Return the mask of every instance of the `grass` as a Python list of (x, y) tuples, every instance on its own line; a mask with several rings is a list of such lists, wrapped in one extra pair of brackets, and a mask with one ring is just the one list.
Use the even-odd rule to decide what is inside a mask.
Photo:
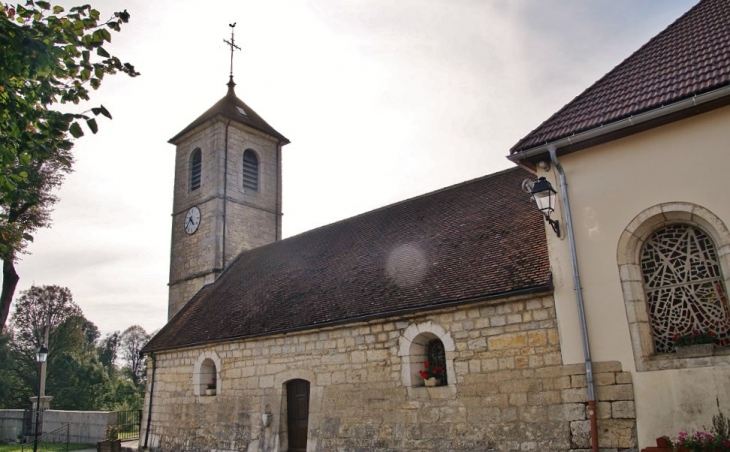
[[(9, 444), (0, 442), (0, 452), (20, 452), (22, 449), (19, 444)], [(38, 451), (46, 452), (47, 451), (54, 451), (63, 450), (62, 445), (60, 444), (47, 445), (45, 444), (39, 444)], [(68, 451), (74, 451), (88, 449), (97, 447), (95, 445), (81, 444), (69, 444)], [(26, 447), (24, 451), (32, 451), (32, 444), (30, 448)]]

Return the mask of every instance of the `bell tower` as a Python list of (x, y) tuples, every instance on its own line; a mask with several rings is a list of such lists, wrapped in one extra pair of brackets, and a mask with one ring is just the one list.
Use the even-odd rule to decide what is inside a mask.
[[(242, 251), (261, 246), (281, 239), (282, 194), (281, 169), (281, 148), (290, 141), (274, 129), (253, 110), (235, 95), (232, 72), (229, 77), (227, 94), (193, 122), (168, 141), (176, 147), (169, 290), (168, 320), (174, 316), (203, 286), (214, 281), (227, 265)], [(234, 50), (233, 23), (231, 41), (226, 41)]]

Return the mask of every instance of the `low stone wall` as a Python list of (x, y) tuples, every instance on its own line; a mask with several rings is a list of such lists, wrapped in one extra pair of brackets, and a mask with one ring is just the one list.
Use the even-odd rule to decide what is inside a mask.
[(11, 442), (16, 441), (22, 433), (24, 409), (2, 409), (0, 412), (0, 441)]
[[(307, 451), (387, 452), (392, 451), (579, 451), (590, 447), (584, 365), (562, 365), (553, 298), (548, 296), (521, 297), (337, 327), (162, 353), (156, 355), (155, 388), (149, 443), (153, 450), (168, 451), (244, 450), (271, 451), (288, 450), (286, 384), (294, 379), (304, 379), (310, 384)], [(598, 402), (599, 436), (603, 451), (637, 451), (632, 376), (622, 371), (619, 362), (595, 363)], [(446, 352), (449, 385), (427, 389), (414, 370), (424, 362), (417, 346), (433, 338), (442, 339)], [(204, 396), (201, 365), (216, 363), (217, 396)]]
[[(74, 443), (93, 444), (102, 439), (107, 426), (116, 424), (116, 412), (78, 411), (47, 410), (43, 412), (42, 433), (47, 433), (69, 424), (69, 440)], [(22, 432), (23, 418), (23, 410), (0, 410), (0, 440), (8, 442), (16, 441)]]

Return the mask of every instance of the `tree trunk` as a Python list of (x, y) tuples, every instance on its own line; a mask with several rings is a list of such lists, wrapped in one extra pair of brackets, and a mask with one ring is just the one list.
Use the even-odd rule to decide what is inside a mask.
[(10, 309), (11, 304), (15, 290), (19, 281), (19, 277), (17, 273), (12, 259), (3, 260), (3, 271), (2, 290), (0, 293), (0, 334), (2, 334)]

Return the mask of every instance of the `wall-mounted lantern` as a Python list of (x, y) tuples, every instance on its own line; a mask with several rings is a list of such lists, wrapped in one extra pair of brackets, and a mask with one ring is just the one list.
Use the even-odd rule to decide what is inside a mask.
[(549, 181), (544, 177), (540, 177), (531, 187), (530, 192), (537, 205), (538, 208), (544, 216), (546, 221), (550, 224), (556, 235), (560, 236), (559, 222), (550, 218), (550, 215), (554, 212), (557, 192), (553, 188)]

